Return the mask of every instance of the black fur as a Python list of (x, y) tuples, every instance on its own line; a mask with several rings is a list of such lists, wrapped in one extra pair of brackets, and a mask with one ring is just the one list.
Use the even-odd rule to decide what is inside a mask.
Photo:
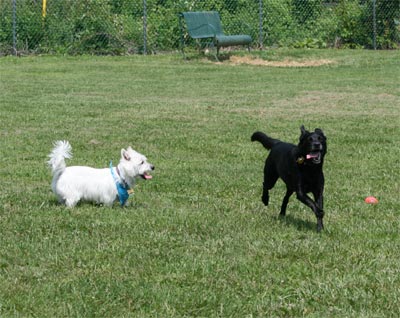
[[(281, 207), (280, 216), (286, 215), (286, 209), (290, 196), (295, 192), (298, 199), (313, 210), (317, 218), (317, 232), (321, 231), (324, 227), (323, 222), (324, 213), (323, 208), (323, 198), (324, 182), (323, 167), (324, 157), (327, 151), (326, 138), (322, 130), (317, 128), (314, 132), (309, 132), (301, 125), (301, 134), (299, 140), (299, 145), (295, 145), (271, 138), (262, 132), (256, 132), (251, 136), (251, 141), (259, 141), (266, 149), (271, 150), (269, 155), (266, 160), (264, 170), (264, 177), (262, 201), (267, 206), (269, 202), (269, 190), (272, 189), (279, 177), (285, 182), (287, 189)], [(313, 200), (306, 194), (311, 192), (315, 199)]]

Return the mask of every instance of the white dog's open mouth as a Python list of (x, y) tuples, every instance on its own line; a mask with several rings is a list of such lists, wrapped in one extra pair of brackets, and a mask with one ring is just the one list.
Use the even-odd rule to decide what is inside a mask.
[(147, 172), (146, 172), (142, 174), (141, 177), (146, 180), (152, 179), (154, 177), (151, 175)]
[(321, 162), (321, 153), (319, 152), (314, 152), (310, 153), (306, 155), (306, 159), (309, 160), (311, 159), (313, 162), (313, 163), (318, 164)]

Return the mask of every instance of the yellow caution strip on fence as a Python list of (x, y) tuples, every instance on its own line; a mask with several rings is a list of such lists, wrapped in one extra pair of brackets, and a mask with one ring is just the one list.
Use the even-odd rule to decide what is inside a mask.
[(45, 18), (46, 16), (46, 10), (47, 4), (47, 0), (43, 0), (42, 3), (42, 17)]

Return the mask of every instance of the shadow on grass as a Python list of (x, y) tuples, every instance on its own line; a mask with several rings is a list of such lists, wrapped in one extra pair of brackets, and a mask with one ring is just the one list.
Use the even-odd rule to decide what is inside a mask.
[(229, 60), (232, 54), (229, 52), (224, 52), (219, 54), (218, 57), (212, 52), (206, 54), (203, 52), (199, 52), (201, 53), (188, 53), (183, 56), (182, 57), (184, 61), (197, 61), (206, 60), (213, 63), (218, 63), (223, 62)]
[(313, 222), (299, 218), (289, 215), (283, 216), (285, 217), (279, 216), (279, 218), (278, 218), (281, 223), (292, 226), (298, 230), (307, 230), (316, 231), (316, 222)]
[(72, 208), (68, 208), (65, 204), (59, 202), (56, 198), (54, 198), (42, 203), (39, 208), (47, 207), (65, 209), (71, 211), (74, 209), (86, 208), (90, 208), (92, 207), (96, 208), (113, 209), (123, 211), (131, 209), (148, 208), (150, 207), (145, 203), (138, 202), (133, 200), (126, 202), (128, 203), (124, 206), (122, 208), (118, 202), (119, 201), (115, 201), (112, 206), (108, 206), (98, 203), (79, 201), (76, 205), (76, 206)]

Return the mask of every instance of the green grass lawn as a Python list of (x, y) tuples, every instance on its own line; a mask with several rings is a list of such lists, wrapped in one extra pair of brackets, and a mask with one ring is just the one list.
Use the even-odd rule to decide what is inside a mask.
[[(312, 61), (327, 59), (333, 63), (317, 67), (277, 67), (253, 65), (233, 65), (227, 61), (215, 64), (212, 59), (192, 58), (184, 62), (179, 55), (115, 57), (6, 57), (0, 59), (0, 317), (215, 317), (396, 317), (400, 311), (400, 51), (270, 50), (251, 54), (270, 61)], [(50, 188), (51, 176), (46, 163), (53, 141), (66, 138), (72, 144), (74, 156), (67, 164), (107, 167), (110, 160), (119, 161), (120, 149), (130, 145), (147, 156), (156, 167), (152, 181), (139, 182), (129, 207), (122, 209), (116, 204), (112, 209), (84, 203), (71, 210), (58, 205)], [(249, 142), (254, 130), (261, 130), (276, 138), (297, 143), (301, 123), (309, 129), (322, 128), (328, 138), (328, 152), (325, 162), (325, 231), (317, 235), (315, 215), (309, 209), (292, 197), (284, 220), (277, 217), (285, 189), (281, 181), (271, 192), (270, 207), (264, 207), (261, 201), (262, 171), (267, 152), (260, 144)], [(375, 206), (364, 204), (364, 197), (375, 195), (381, 201)]]

